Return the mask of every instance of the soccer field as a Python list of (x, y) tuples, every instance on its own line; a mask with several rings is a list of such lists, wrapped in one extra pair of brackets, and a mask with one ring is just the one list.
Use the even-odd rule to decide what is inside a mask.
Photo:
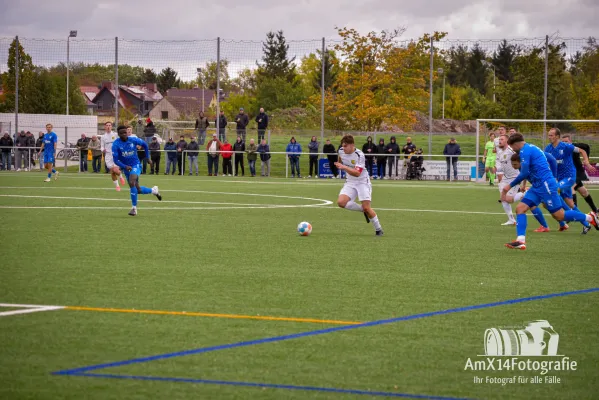
[[(127, 187), (117, 194), (108, 175), (63, 174), (58, 181), (43, 183), (44, 173), (1, 173), (0, 178), (0, 210), (2, 254), (0, 288), (0, 399), (139, 399), (146, 398), (257, 399), (345, 399), (398, 397), (428, 399), (592, 399), (599, 393), (599, 275), (597, 254), (599, 230), (583, 236), (578, 222), (562, 233), (547, 214), (551, 233), (532, 233), (538, 225), (530, 216), (526, 251), (508, 250), (503, 244), (515, 238), (515, 228), (500, 226), (506, 219), (495, 188), (472, 183), (373, 181), (373, 207), (378, 213), (385, 235), (378, 238), (361, 213), (339, 209), (334, 205), (343, 181), (330, 180), (165, 176), (141, 175), (141, 185), (160, 187), (164, 201), (141, 195), (136, 218), (127, 215), (131, 205)], [(547, 320), (559, 336), (557, 356), (517, 356), (516, 369), (509, 368), (510, 357), (492, 357), (495, 370), (488, 369), (484, 338), (487, 328), (524, 329), (530, 321)], [(300, 237), (295, 230), (300, 221), (309, 221), (314, 228), (310, 237)], [(569, 366), (568, 370), (540, 371), (541, 362)], [(536, 337), (522, 341), (520, 350), (540, 345)], [(581, 211), (588, 212), (587, 204), (581, 201)], [(597, 187), (590, 192), (599, 199)]]

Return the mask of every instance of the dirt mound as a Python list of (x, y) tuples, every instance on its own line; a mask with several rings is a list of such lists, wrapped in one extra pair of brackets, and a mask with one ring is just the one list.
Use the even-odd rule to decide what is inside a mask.
[[(432, 132), (443, 133), (448, 133), (452, 132), (459, 133), (467, 133), (476, 132), (476, 121), (474, 120), (462, 121), (450, 119), (433, 119), (433, 127)], [(418, 112), (416, 114), (416, 122), (410, 132), (428, 132), (429, 128), (428, 115)], [(399, 133), (404, 133), (405, 131), (396, 126), (384, 126), (380, 127), (385, 131)]]

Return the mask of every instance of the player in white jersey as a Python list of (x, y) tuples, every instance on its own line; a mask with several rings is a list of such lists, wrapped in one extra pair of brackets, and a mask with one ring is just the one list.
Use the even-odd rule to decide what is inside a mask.
[(113, 182), (117, 191), (121, 190), (119, 182), (124, 185), (125, 181), (118, 166), (114, 164), (112, 151), (112, 147), (113, 143), (118, 137), (116, 133), (112, 131), (112, 122), (106, 122), (104, 126), (105, 126), (105, 132), (102, 137), (101, 142), (101, 150), (104, 155), (104, 159), (107, 167), (110, 170), (112, 179)]
[[(346, 175), (346, 181), (340, 192), (337, 202), (338, 206), (349, 210), (363, 212), (368, 223), (372, 222), (375, 229), (376, 236), (383, 236), (383, 231), (377, 215), (371, 207), (371, 198), (372, 188), (368, 172), (365, 165), (365, 157), (362, 151), (356, 149), (354, 139), (352, 135), (345, 135), (341, 141), (341, 148), (338, 153), (338, 161), (334, 165), (341, 171), (345, 171)], [(361, 205), (355, 202), (356, 196), (361, 203)]]
[[(498, 144), (496, 152), (496, 163), (498, 184), (500, 195), (502, 192), (504, 187), (509, 186), (514, 179), (519, 175), (519, 170), (513, 168), (511, 161), (511, 156), (516, 153), (508, 146), (507, 141), (508, 137), (505, 133), (498, 137)], [(511, 205), (514, 201), (514, 198), (518, 192), (518, 185), (509, 190), (504, 199), (501, 200), (502, 205), (508, 217), (508, 221), (501, 225), (515, 225), (516, 221), (513, 215)]]

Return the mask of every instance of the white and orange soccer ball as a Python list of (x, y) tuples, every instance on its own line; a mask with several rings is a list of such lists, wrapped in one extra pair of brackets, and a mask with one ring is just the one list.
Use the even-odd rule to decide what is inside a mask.
[(311, 234), (312, 230), (312, 225), (308, 222), (302, 222), (298, 225), (297, 230), (298, 234), (301, 236), (307, 236)]

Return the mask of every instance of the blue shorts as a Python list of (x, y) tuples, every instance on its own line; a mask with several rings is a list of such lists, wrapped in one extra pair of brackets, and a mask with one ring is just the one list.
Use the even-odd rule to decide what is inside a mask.
[(139, 178), (139, 174), (140, 176), (142, 171), (142, 166), (139, 164), (132, 167), (131, 171), (128, 171), (126, 168), (121, 170), (122, 171), (128, 179), (130, 175), (137, 175)]
[(542, 203), (544, 203), (550, 213), (554, 213), (562, 208), (562, 200), (557, 190), (557, 184), (554, 182), (546, 182), (540, 187), (533, 187), (527, 191), (521, 202), (532, 208), (537, 206)]
[(561, 196), (566, 199), (571, 199), (573, 198), (572, 187), (577, 184), (575, 178), (566, 178), (561, 180), (558, 183), (558, 187), (560, 191)]
[(50, 163), (54, 163), (55, 159), (54, 154), (48, 154), (44, 153), (43, 156), (43, 160), (44, 164)]

